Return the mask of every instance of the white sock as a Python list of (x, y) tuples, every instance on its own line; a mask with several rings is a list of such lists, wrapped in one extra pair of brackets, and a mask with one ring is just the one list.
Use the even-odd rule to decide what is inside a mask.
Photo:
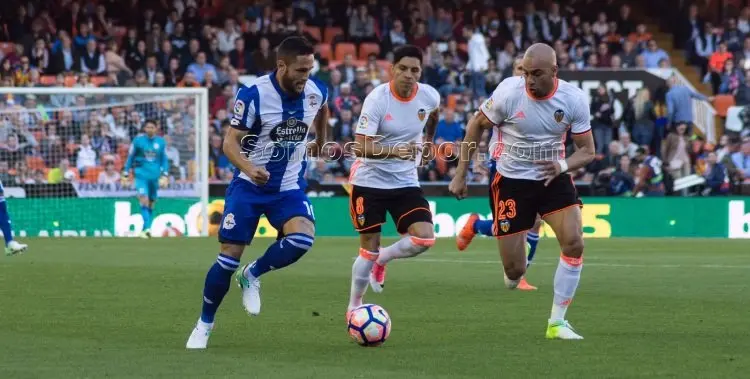
[(214, 323), (206, 323), (199, 319), (198, 322), (198, 327), (209, 330), (212, 330)]
[(554, 296), (550, 319), (550, 322), (561, 321), (565, 320), (565, 315), (568, 307), (572, 301), (579, 282), (582, 268), (582, 258), (572, 258), (561, 256), (559, 262), (554, 278)]
[(412, 257), (420, 254), (426, 251), (434, 243), (434, 239), (421, 239), (407, 235), (393, 244), (383, 248), (381, 248), (377, 263), (380, 265), (385, 265), (392, 260)]
[(362, 305), (362, 299), (366, 291), (369, 284), (369, 276), (372, 269), (373, 265), (379, 254), (376, 252), (371, 252), (360, 248), (360, 253), (357, 257), (352, 267), (352, 279), (349, 304), (348, 308), (351, 309), (358, 307)]

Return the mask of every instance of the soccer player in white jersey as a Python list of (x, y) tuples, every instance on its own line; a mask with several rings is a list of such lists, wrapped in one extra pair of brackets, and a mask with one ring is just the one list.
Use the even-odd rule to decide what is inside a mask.
[[(359, 254), (353, 265), (350, 299), (347, 313), (360, 305), (369, 283), (375, 292), (382, 292), (384, 284), (386, 264), (394, 259), (409, 258), (423, 253), (434, 244), (434, 229), (431, 212), (419, 184), (417, 166), (428, 162), (432, 157), (432, 143), (439, 116), (440, 97), (438, 91), (428, 85), (418, 82), (422, 72), (422, 51), (413, 45), (404, 45), (394, 51), (394, 62), (391, 70), (392, 80), (377, 87), (366, 97), (356, 129), (354, 149), (357, 158), (352, 167), (349, 180), (353, 187), (350, 194), (350, 213), (354, 227), (360, 234)], [(387, 212), (395, 222), (397, 230), (403, 237), (391, 246), (380, 247), (381, 226), (386, 220)]]
[(219, 232), (221, 251), (206, 277), (201, 315), (187, 343), (188, 349), (205, 349), (213, 326), (216, 311), (229, 288), (232, 274), (238, 269), (243, 250), (253, 239), (260, 218), (263, 214), (280, 235), (261, 257), (236, 272), (236, 277), (242, 291), (242, 305), (251, 316), (260, 313), (260, 276), (272, 270), (281, 269), (299, 260), (312, 247), (315, 231), (313, 209), (304, 191), (306, 186), (304, 178), (306, 163), (307, 138), (309, 126), (314, 124), (316, 131), (316, 141), (310, 145), (310, 153), (317, 154), (324, 146), (328, 127), (327, 86), (308, 77), (314, 65), (313, 46), (302, 37), (288, 37), (279, 45), (277, 53), (277, 71), (259, 78), (249, 87), (241, 87), (236, 96), (232, 119), (224, 140), (223, 151), (236, 168), (235, 174), (226, 192), (225, 207)]
[(0, 182), (0, 230), (4, 234), (5, 248), (5, 255), (9, 256), (24, 252), (25, 252), (28, 246), (13, 239), (11, 222), (7, 207), (6, 201), (4, 197), (4, 190), (1, 180)]
[[(583, 91), (571, 84), (557, 78), (556, 56), (553, 49), (546, 44), (538, 43), (531, 46), (524, 55), (522, 77), (511, 77), (500, 83), (490, 98), (481, 105), (480, 112), (469, 122), (460, 157), (471, 157), (483, 129), (498, 126), (500, 151), (496, 160), (497, 174), (491, 184), (491, 201), (493, 205), (494, 232), (497, 236), (504, 269), (506, 287), (515, 289), (526, 270), (525, 243), (525, 232), (533, 226), (538, 213), (556, 234), (562, 252), (554, 278), (554, 300), (546, 332), (546, 339), (582, 339), (564, 317), (574, 295), (581, 275), (583, 248), (581, 209), (582, 204), (568, 171), (583, 167), (594, 159), (595, 150), (590, 124), (589, 105)], [(467, 196), (466, 177), (469, 159), (461, 159), (454, 178), (449, 185), (449, 189), (459, 200)], [(569, 157), (565, 158), (564, 139), (570, 127), (577, 151)]]
[[(456, 245), (459, 251), (463, 251), (469, 246), (473, 239), (478, 233), (490, 237), (495, 236), (492, 226), (494, 222), (492, 219), (484, 220), (480, 220), (478, 214), (473, 213), (456, 236)], [(537, 216), (534, 226), (526, 233), (527, 259), (527, 269), (530, 267), (536, 251), (539, 238), (539, 233), (542, 223), (541, 217)], [(492, 134), (489, 143), (491, 160), (490, 169), (490, 182), (492, 182), (496, 174), (496, 164), (495, 160), (500, 151), (498, 142), (498, 136), (500, 133), (496, 125), (492, 130)], [(516, 57), (513, 63), (513, 76), (523, 76), (523, 57)], [(525, 274), (518, 283), (517, 289), (523, 291), (534, 291), (538, 288), (528, 283)]]

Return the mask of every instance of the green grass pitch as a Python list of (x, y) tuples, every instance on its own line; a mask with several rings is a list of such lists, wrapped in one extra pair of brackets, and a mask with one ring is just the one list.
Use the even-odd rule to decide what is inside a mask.
[[(294, 266), (263, 277), (263, 312), (252, 319), (241, 308), (238, 288), (233, 285), (217, 315), (216, 326), (207, 351), (186, 351), (183, 346), (199, 314), (204, 276), (219, 250), (214, 239), (29, 239), (29, 253), (13, 257), (0, 257), (0, 378), (406, 378), (631, 378), (737, 378), (750, 376), (750, 335), (748, 331), (750, 244), (746, 241), (714, 240), (655, 240), (635, 239), (587, 240), (583, 277), (567, 318), (586, 339), (582, 341), (546, 341), (544, 333), (552, 296), (552, 279), (559, 252), (555, 240), (544, 239), (527, 278), (541, 289), (533, 293), (505, 290), (494, 240), (478, 239), (468, 252), (458, 253), (452, 240), (442, 240), (421, 258), (392, 262), (384, 294), (367, 294), (366, 301), (382, 305), (392, 316), (393, 328), (389, 341), (380, 348), (362, 348), (352, 343), (345, 330), (344, 314), (349, 292), (351, 265), (358, 241), (348, 238), (319, 238), (311, 252)], [(270, 240), (260, 238), (245, 254), (243, 264), (261, 254)]]

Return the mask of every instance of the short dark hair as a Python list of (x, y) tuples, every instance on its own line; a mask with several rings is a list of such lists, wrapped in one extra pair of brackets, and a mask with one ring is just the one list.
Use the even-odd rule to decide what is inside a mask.
[(292, 36), (284, 39), (278, 47), (277, 54), (278, 58), (287, 61), (292, 60), (298, 56), (314, 54), (314, 47), (307, 39), (297, 36)]
[(154, 125), (154, 126), (158, 128), (159, 126), (159, 124), (156, 119), (146, 119), (143, 125), (145, 127), (146, 125), (150, 123)]
[(416, 46), (407, 44), (398, 47), (393, 51), (394, 55), (393, 62), (394, 64), (399, 62), (402, 58), (409, 57), (418, 59), (421, 63), (423, 58), (423, 54), (420, 48)]

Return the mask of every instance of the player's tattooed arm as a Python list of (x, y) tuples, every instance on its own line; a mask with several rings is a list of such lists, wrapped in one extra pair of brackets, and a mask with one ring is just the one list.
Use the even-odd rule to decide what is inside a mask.
[(224, 153), (232, 164), (251, 179), (257, 184), (262, 185), (268, 181), (270, 175), (264, 167), (253, 165), (242, 151), (243, 140), (249, 137), (246, 131), (241, 130), (234, 128), (228, 128), (224, 140), (222, 148)]
[(313, 122), (316, 137), (314, 143), (308, 146), (309, 155), (313, 157), (318, 157), (327, 154), (323, 151), (328, 141), (329, 119), (330, 114), (327, 104), (320, 108)]
[(469, 121), (466, 128), (466, 134), (464, 139), (460, 146), (460, 150), (459, 159), (455, 175), (449, 186), (449, 191), (454, 194), (457, 198), (461, 199), (467, 196), (468, 192), (468, 188), (466, 182), (466, 178), (470, 161), (476, 150), (478, 142), (484, 130), (491, 128), (494, 124), (487, 118), (483, 112), (477, 112)]
[(431, 112), (427, 121), (425, 125), (424, 135), (422, 144), (421, 149), (422, 154), (421, 163), (422, 165), (426, 164), (434, 158), (436, 152), (433, 145), (436, 129), (436, 127), (439, 121), (440, 114), (440, 110), (441, 109), (437, 108)]

